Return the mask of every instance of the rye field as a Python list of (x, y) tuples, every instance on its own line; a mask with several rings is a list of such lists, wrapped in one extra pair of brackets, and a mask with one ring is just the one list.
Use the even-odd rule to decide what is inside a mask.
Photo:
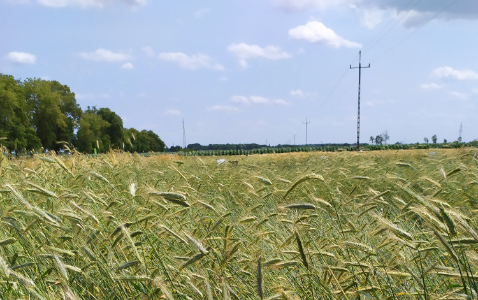
[[(478, 157), (476, 148), (453, 149), (399, 150), (331, 153), (319, 152), (217, 157), (144, 156), (115, 152), (92, 158), (82, 156), (58, 157), (54, 155), (40, 156), (25, 160), (2, 160), (0, 167), (0, 299), (331, 299), (478, 299), (478, 285), (478, 187)], [(223, 158), (227, 161), (219, 165), (217, 160)]]

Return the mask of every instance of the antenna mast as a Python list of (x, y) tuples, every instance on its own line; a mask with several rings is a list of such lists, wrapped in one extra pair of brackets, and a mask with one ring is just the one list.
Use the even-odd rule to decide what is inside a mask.
[(461, 122), (459, 133), (458, 142), (462, 142), (462, 136), (463, 126)]
[(186, 144), (186, 135), (185, 131), (184, 118), (183, 119), (182, 123), (183, 125), (183, 149), (186, 149), (187, 145)]
[(361, 75), (361, 69), (364, 68), (370, 68), (370, 64), (366, 67), (362, 67), (361, 64), (361, 51), (359, 51), (359, 66), (357, 67), (351, 67), (351, 65), (350, 64), (350, 69), (354, 69), (358, 68), (359, 70), (359, 76), (358, 95), (358, 105), (357, 124), (357, 150), (359, 150), (359, 146), (360, 128), (360, 93)]
[(304, 123), (306, 126), (306, 148), (308, 144), (307, 141), (307, 127), (309, 123), (310, 125), (310, 122), (307, 122), (307, 118), (306, 117), (306, 122)]

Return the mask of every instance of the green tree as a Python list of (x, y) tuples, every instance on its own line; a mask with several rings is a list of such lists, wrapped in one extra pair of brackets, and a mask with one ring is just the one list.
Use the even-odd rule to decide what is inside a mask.
[(98, 151), (109, 151), (111, 143), (109, 137), (106, 133), (106, 129), (111, 125), (107, 121), (103, 120), (100, 116), (94, 113), (86, 111), (88, 112), (84, 113), (80, 121), (80, 127), (77, 134), (78, 142), (77, 140), (78, 147), (81, 152), (92, 153), (94, 148), (97, 148)]
[(110, 137), (112, 148), (117, 148), (115, 149), (122, 148), (124, 141), (124, 133), (123, 122), (120, 116), (119, 116), (108, 108), (101, 108), (95, 112), (104, 120), (107, 121), (110, 125), (106, 130), (106, 134)]
[[(66, 125), (65, 127), (56, 126), (55, 131), (56, 137), (56, 141), (64, 141), (70, 144), (76, 139), (75, 130), (79, 128), (79, 122), (83, 112), (79, 105), (76, 101), (75, 95), (70, 89), (67, 85), (62, 85), (57, 81), (49, 81), (51, 91), (59, 95), (60, 97), (60, 111), (67, 118), (64, 118)], [(57, 150), (62, 146), (58, 144), (55, 144), (55, 150)]]
[(38, 137), (39, 137), (44, 148), (53, 149), (56, 147), (57, 136), (56, 134), (58, 130), (66, 130), (67, 126), (67, 116), (62, 113), (61, 108), (61, 95), (51, 90), (50, 82), (39, 79), (27, 79), (24, 83), (25, 98), (28, 105), (28, 115), (30, 122), (35, 130)]
[(8, 148), (14, 150), (18, 150), (38, 148), (41, 146), (40, 139), (36, 136), (35, 131), (30, 125), (27, 114), (28, 110), (28, 106), (24, 96), (23, 87), (19, 81), (15, 80), (13, 76), (0, 74), (0, 137), (6, 137), (7, 140), (1, 142)]
[(436, 134), (432, 136), (432, 140), (433, 144), (436, 144), (437, 142), (437, 135)]
[(136, 137), (139, 136), (139, 131), (134, 128), (129, 128), (131, 129), (125, 129), (123, 132), (123, 138), (125, 142), (124, 143), (125, 145), (124, 150), (130, 152), (137, 152), (137, 148)]
[(125, 147), (125, 151), (143, 153), (152, 151), (155, 152), (165, 152), (165, 144), (159, 137), (159, 136), (152, 131), (142, 130), (141, 132), (133, 128), (123, 130), (124, 131)]

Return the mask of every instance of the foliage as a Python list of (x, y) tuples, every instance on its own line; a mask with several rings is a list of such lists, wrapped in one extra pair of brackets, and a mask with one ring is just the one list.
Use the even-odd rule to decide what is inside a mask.
[(80, 121), (80, 127), (77, 134), (78, 138), (77, 144), (79, 149), (81, 152), (92, 153), (95, 147), (98, 151), (102, 151), (104, 152), (109, 150), (111, 145), (110, 137), (106, 134), (106, 130), (110, 125), (107, 121), (103, 120), (100, 116), (92, 112), (85, 112)]
[[(29, 78), (22, 82), (9, 75), (0, 74), (0, 137), (3, 145), (17, 153), (29, 150), (41, 150), (41, 148), (58, 151), (64, 148), (65, 143), (71, 145), (77, 144), (82, 151), (91, 152), (100, 145), (100, 150), (105, 151), (122, 148), (124, 142), (130, 141), (126, 138), (122, 118), (108, 108), (88, 107), (84, 114), (76, 100), (75, 95), (67, 85), (63, 85), (57, 81), (51, 81), (34, 78)], [(128, 151), (164, 151), (165, 146), (163, 141), (152, 131), (140, 131), (140, 135), (141, 143), (135, 147), (131, 146)], [(98, 118), (91, 116), (95, 114)]]

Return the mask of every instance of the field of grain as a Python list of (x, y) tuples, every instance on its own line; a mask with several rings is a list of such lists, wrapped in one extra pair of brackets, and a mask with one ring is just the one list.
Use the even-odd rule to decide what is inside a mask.
[[(0, 299), (380, 299), (476, 299), (478, 289), (478, 230), (476, 217), (478, 201), (478, 160), (476, 148), (444, 149), (326, 153), (319, 152), (217, 157), (142, 156), (114, 152), (96, 158), (40, 156), (27, 160), (2, 160), (0, 168)], [(228, 159), (223, 164), (216, 163), (221, 158)]]

